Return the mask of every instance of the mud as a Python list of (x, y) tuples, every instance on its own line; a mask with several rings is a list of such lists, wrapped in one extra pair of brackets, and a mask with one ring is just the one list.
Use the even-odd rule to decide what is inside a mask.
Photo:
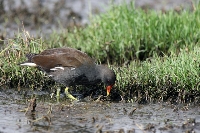
[[(96, 132), (97, 133), (146, 133), (154, 132), (158, 133), (160, 132), (164, 133), (173, 132), (200, 132), (200, 114), (198, 105), (187, 104), (181, 104), (175, 105), (168, 103), (159, 103), (155, 104), (151, 103), (149, 104), (127, 103), (122, 101), (120, 102), (114, 102), (95, 100), (87, 100), (76, 102), (69, 102), (69, 100), (64, 100), (58, 103), (56, 101), (53, 97), (51, 100), (50, 95), (43, 93), (36, 96), (36, 106), (35, 111), (31, 111), (32, 107), (30, 107), (30, 100), (34, 98), (30, 96), (26, 97), (16, 91), (6, 90), (8, 91), (1, 90), (0, 95), (0, 132), (4, 133), (15, 132), (25, 133), (26, 132), (53, 132), (67, 132), (71, 133), (75, 132), (92, 133)], [(28, 107), (30, 108), (25, 112), (25, 109)]]

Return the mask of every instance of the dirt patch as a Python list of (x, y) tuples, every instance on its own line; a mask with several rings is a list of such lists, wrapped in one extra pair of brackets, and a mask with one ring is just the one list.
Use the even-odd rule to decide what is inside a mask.
[(117, 102), (117, 103), (105, 101), (96, 101), (74, 102), (72, 103), (65, 100), (57, 104), (53, 99), (49, 99), (50, 97), (49, 95), (41, 96), (36, 97), (37, 107), (36, 105), (35, 111), (28, 110), (28, 112), (20, 112), (30, 105), (30, 98), (25, 99), (16, 92), (8, 94), (8, 92), (1, 92), (0, 95), (0, 132), (71, 132), (95, 132), (99, 133), (103, 132), (107, 133), (120, 132), (120, 133), (127, 132), (129, 133), (134, 132), (138, 133), (139, 132), (188, 132), (193, 131), (197, 132), (200, 131), (200, 117), (199, 106), (181, 104), (177, 105), (170, 104), (166, 103), (162, 103), (150, 104), (145, 105), (134, 103)]

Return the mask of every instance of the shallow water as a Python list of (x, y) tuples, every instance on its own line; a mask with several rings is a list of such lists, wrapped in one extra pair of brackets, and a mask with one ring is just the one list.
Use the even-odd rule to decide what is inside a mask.
[(30, 110), (26, 113), (21, 111), (29, 105), (28, 99), (30, 100), (30, 98), (24, 98), (16, 92), (11, 93), (1, 91), (0, 96), (0, 132), (6, 133), (15, 132), (21, 132), (19, 133), (28, 132), (69, 132), (69, 133), (76, 132), (92, 132), (121, 132), (119, 133), (128, 132), (134, 132), (138, 133), (149, 132), (163, 133), (174, 132), (182, 132), (191, 131), (200, 132), (200, 113), (199, 106), (178, 104), (180, 105), (174, 105), (167, 103), (160, 103), (143, 105), (135, 103), (130, 103), (118, 102), (118, 103), (102, 101), (97, 101), (77, 102), (71, 103), (64, 101), (57, 103), (50, 99), (49, 95), (45, 95), (46, 99), (40, 100), (41, 96), (37, 97), (37, 104), (35, 113), (30, 111)]

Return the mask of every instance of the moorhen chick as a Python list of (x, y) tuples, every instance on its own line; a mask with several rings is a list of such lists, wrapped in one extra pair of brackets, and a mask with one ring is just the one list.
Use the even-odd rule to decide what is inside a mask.
[(29, 60), (20, 64), (20, 65), (25, 66), (31, 66), (36, 67), (44, 72), (57, 82), (62, 84), (66, 86), (65, 92), (68, 97), (74, 100), (77, 99), (72, 96), (72, 95), (68, 93), (68, 87), (76, 85), (94, 85), (102, 82), (106, 85), (107, 93), (107, 97), (109, 94), (111, 89), (115, 82), (116, 78), (114, 71), (103, 65), (97, 65), (91, 57), (90, 57), (85, 53), (76, 49), (75, 49), (67, 47), (65, 48), (56, 48), (44, 50), (44, 51), (38, 54), (32, 53), (26, 55), (26, 56)]

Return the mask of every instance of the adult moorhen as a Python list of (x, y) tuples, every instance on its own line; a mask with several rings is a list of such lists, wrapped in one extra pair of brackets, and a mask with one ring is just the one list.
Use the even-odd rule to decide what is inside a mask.
[(93, 85), (102, 82), (106, 85), (107, 93), (107, 97), (109, 94), (111, 89), (115, 82), (116, 78), (114, 71), (105, 66), (96, 64), (93, 59), (86, 54), (76, 49), (75, 49), (67, 47), (65, 48), (56, 48), (44, 50), (44, 51), (38, 54), (31, 53), (26, 55), (28, 59), (28, 61), (22, 63), (19, 65), (26, 66), (31, 66), (36, 67), (41, 70), (48, 74), (55, 81), (65, 85), (66, 87), (65, 92), (68, 97), (75, 100), (75, 99), (72, 95), (68, 93), (68, 87), (76, 85)]

